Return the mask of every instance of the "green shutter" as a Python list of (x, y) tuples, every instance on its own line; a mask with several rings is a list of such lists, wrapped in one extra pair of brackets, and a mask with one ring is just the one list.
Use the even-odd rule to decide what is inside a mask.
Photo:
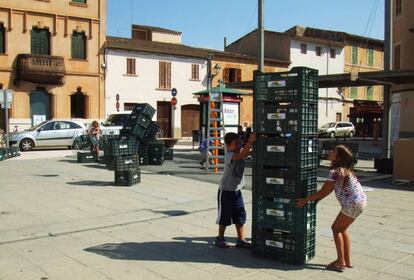
[(373, 92), (374, 88), (372, 85), (371, 87), (367, 87), (366, 98), (368, 100), (373, 100)]
[(82, 3), (86, 4), (87, 2), (87, 0), (72, 0), (72, 2), (81, 3)]
[(48, 30), (46, 29), (33, 28), (31, 32), (31, 53), (33, 54), (46, 55), (50, 55), (50, 34)]
[(373, 49), (369, 49), (368, 52), (368, 65), (370, 66), (374, 66), (374, 51)]
[(3, 25), (0, 25), (0, 53), (5, 53), (5, 29)]
[(358, 97), (358, 88), (356, 87), (352, 87), (350, 93), (350, 98), (353, 99), (357, 99)]
[(84, 33), (82, 32), (78, 32), (74, 31), (71, 38), (71, 57), (74, 59), (86, 59), (86, 37)]
[(358, 64), (358, 47), (356, 46), (352, 46), (352, 64)]

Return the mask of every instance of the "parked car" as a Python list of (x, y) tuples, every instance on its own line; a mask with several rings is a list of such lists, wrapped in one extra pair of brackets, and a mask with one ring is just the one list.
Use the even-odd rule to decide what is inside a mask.
[(319, 137), (328, 137), (332, 138), (339, 137), (348, 137), (352, 138), (355, 134), (355, 129), (354, 125), (350, 122), (330, 122), (332, 123), (328, 123), (321, 127), (318, 131)]
[(85, 133), (87, 128), (83, 122), (71, 120), (50, 120), (41, 123), (25, 131), (12, 133), (10, 134), (9, 143), (11, 147), (19, 147), (21, 151), (29, 151), (36, 147), (49, 147), (66, 146), (70, 148), (72, 147), (74, 138)]
[(116, 135), (120, 133), (120, 131), (124, 125), (127, 121), (131, 113), (132, 112), (122, 112), (118, 113), (110, 114), (105, 121), (101, 123), (100, 129), (102, 135), (109, 135), (113, 134)]

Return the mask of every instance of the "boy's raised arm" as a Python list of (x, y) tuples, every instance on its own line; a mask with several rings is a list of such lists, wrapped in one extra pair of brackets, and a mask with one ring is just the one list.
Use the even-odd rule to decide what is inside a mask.
[(240, 152), (240, 153), (234, 155), (232, 159), (233, 160), (243, 160), (248, 156), (249, 156), (252, 145), (256, 140), (256, 133), (252, 133), (249, 138), (245, 146)]

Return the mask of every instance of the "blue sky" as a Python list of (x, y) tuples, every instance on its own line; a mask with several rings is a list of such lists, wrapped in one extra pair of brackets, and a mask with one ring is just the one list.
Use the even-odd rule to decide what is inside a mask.
[[(228, 42), (232, 42), (257, 27), (257, 0), (107, 0), (107, 34), (113, 36), (130, 37), (130, 31), (131, 17), (135, 24), (149, 25), (167, 28), (183, 32), (183, 43), (192, 46), (219, 49), (223, 49), (223, 38), (227, 36)], [(342, 31), (360, 35), (364, 35), (375, 38), (383, 39), (384, 0), (265, 0), (265, 28), (274, 31), (283, 31), (297, 24), (312, 27)]]

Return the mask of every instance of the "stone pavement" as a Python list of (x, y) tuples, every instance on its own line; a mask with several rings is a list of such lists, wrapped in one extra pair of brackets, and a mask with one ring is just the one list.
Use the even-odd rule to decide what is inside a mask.
[[(180, 177), (144, 172), (142, 184), (132, 187), (113, 187), (113, 173), (96, 164), (80, 165), (71, 156), (38, 160), (12, 160), (0, 162), (0, 279), (89, 279), (302, 279), (414, 279), (414, 194), (413, 189), (372, 184), (368, 193), (369, 205), (366, 211), (350, 229), (353, 245), (353, 260), (355, 268), (342, 273), (324, 271), (322, 267), (335, 257), (334, 245), (331, 237), (330, 225), (340, 208), (332, 195), (318, 205), (317, 248), (317, 257), (304, 266), (293, 266), (251, 257), (249, 251), (237, 249), (222, 250), (214, 247), (212, 242), (216, 234), (216, 197), (217, 185)], [(248, 213), (251, 213), (251, 196), (249, 191), (244, 191)], [(235, 236), (235, 231), (232, 227), (228, 232), (228, 236)]]

